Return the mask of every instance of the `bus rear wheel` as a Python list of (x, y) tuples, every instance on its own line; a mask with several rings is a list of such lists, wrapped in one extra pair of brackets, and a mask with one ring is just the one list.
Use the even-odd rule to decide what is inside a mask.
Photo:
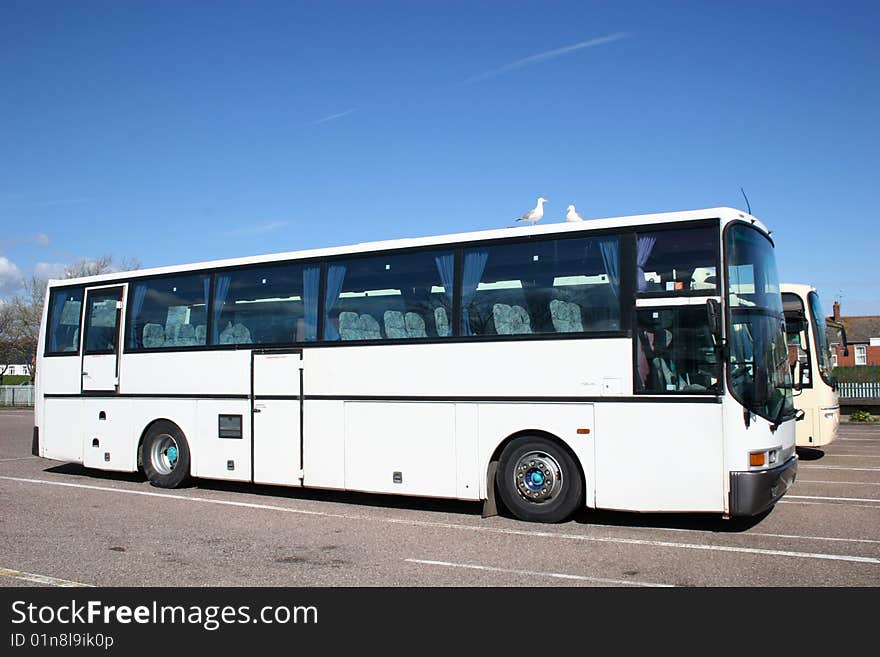
[(178, 426), (171, 422), (162, 420), (153, 424), (150, 428), (142, 443), (140, 456), (145, 474), (153, 486), (164, 488), (176, 488), (182, 486), (190, 477), (190, 453), (187, 441), (185, 436)]
[(496, 474), (496, 483), (499, 495), (507, 509), (518, 519), (531, 522), (557, 523), (569, 518), (583, 501), (584, 486), (580, 471), (570, 453), (555, 441), (541, 436), (524, 436), (509, 443), (502, 452)]

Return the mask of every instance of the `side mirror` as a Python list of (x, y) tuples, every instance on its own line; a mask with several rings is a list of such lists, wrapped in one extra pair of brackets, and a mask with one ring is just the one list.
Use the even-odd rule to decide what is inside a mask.
[(799, 357), (800, 365), (798, 369), (798, 380), (794, 388), (799, 391), (803, 389), (805, 382), (807, 371), (806, 365), (807, 361), (806, 356), (802, 361)]
[(843, 357), (849, 357), (848, 342), (845, 328), (841, 325), (838, 332), (840, 336), (841, 340), (841, 344), (843, 348)]
[(716, 299), (711, 298), (707, 300), (707, 316), (709, 328), (712, 334), (716, 338), (716, 342), (721, 342), (723, 331), (722, 327), (723, 323), (720, 304)]

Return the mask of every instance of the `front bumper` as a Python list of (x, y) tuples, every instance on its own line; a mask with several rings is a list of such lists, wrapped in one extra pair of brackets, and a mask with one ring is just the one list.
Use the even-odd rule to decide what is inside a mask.
[(774, 505), (796, 481), (798, 455), (793, 455), (786, 463), (773, 469), (764, 471), (730, 472), (729, 512), (730, 516), (751, 516), (759, 514)]

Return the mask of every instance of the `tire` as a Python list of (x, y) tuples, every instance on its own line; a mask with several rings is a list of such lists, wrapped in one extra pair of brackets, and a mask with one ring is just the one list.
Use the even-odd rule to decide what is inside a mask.
[(185, 435), (176, 424), (166, 420), (161, 420), (152, 425), (145, 436), (141, 446), (140, 457), (145, 474), (153, 486), (164, 488), (176, 488), (185, 484), (190, 476), (190, 452)]
[(581, 473), (573, 457), (568, 450), (555, 441), (539, 436), (524, 436), (514, 440), (506, 446), (501, 455), (496, 475), (496, 484), (499, 495), (506, 508), (518, 519), (530, 522), (557, 523), (568, 519), (584, 501), (584, 485)]

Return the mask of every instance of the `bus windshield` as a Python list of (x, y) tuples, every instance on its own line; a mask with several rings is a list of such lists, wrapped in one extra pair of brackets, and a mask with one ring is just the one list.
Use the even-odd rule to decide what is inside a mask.
[(770, 240), (753, 227), (743, 224), (734, 224), (725, 233), (729, 312), (729, 385), (733, 396), (750, 411), (777, 424), (792, 418), (794, 413), (790, 367), (788, 361), (783, 310), (773, 248)]
[(816, 361), (820, 375), (824, 382), (833, 386), (834, 384), (831, 373), (830, 350), (826, 329), (826, 323), (818, 294), (814, 292), (810, 292), (808, 296), (808, 301), (810, 308), (811, 320), (814, 336), (816, 356)]

